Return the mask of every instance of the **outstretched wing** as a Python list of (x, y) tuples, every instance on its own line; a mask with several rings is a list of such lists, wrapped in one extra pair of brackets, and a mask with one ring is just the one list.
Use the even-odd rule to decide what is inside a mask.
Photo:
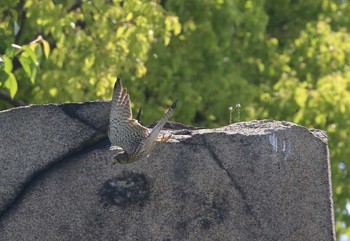
[(140, 125), (138, 121), (132, 118), (132, 111), (130, 107), (130, 99), (126, 89), (122, 87), (121, 80), (119, 76), (114, 87), (114, 92), (112, 97), (109, 123), (108, 134), (109, 139), (112, 145), (118, 146), (123, 148), (129, 155), (138, 144), (138, 143), (149, 135), (149, 129), (141, 125)]
[(163, 117), (152, 130), (148, 137), (147, 136), (148, 141), (153, 142), (151, 143), (155, 142), (161, 130), (164, 126), (165, 124), (168, 120), (170, 116), (176, 107), (176, 102), (177, 104), (178, 99), (176, 99)]

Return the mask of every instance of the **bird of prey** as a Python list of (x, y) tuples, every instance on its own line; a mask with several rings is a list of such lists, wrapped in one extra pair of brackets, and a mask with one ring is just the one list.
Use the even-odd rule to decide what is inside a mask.
[(165, 135), (158, 137), (161, 130), (169, 118), (176, 106), (177, 99), (172, 105), (161, 120), (156, 125), (153, 129), (150, 129), (141, 125), (137, 120), (133, 119), (132, 115), (132, 111), (130, 107), (130, 99), (126, 89), (122, 87), (121, 79), (117, 78), (114, 88), (111, 104), (110, 117), (108, 131), (108, 136), (111, 143), (111, 150), (117, 147), (124, 149), (113, 158), (113, 164), (117, 163), (127, 164), (138, 160), (149, 155), (153, 148), (156, 142), (164, 142), (168, 140), (171, 135), (165, 136)]

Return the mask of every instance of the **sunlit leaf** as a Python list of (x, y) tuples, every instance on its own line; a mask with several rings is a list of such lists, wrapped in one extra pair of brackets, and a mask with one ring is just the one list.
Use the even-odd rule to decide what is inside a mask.
[(30, 57), (23, 54), (19, 57), (19, 62), (20, 62), (26, 74), (34, 85), (35, 82), (36, 75), (37, 73), (37, 69), (36, 65), (35, 65)]
[(28, 55), (34, 64), (37, 65), (39, 64), (37, 58), (36, 54), (35, 53), (29, 46), (25, 45), (23, 46), (22, 47), (22, 48)]
[(130, 14), (129, 12), (126, 18), (127, 21), (130, 21), (133, 17), (133, 13), (130, 12)]
[(308, 95), (307, 91), (303, 85), (302, 85), (297, 88), (296, 87), (295, 94), (295, 100), (298, 105), (302, 108), (304, 108), (306, 103), (307, 97), (308, 99)]
[(18, 88), (17, 81), (15, 77), (12, 73), (8, 73), (8, 78), (5, 80), (4, 85), (9, 91), (10, 93), (11, 98), (14, 98), (15, 94), (16, 95)]
[(5, 55), (10, 58), (13, 58), (16, 54), (17, 50), (16, 49), (12, 47), (8, 47), (7, 49), (6, 47)]
[(48, 42), (46, 40), (42, 39), (42, 41), (44, 52), (45, 57), (48, 58), (50, 53), (50, 46)]
[(58, 92), (57, 88), (52, 88), (49, 90), (49, 94), (53, 97), (55, 97), (56, 96)]
[(9, 57), (5, 56), (3, 56), (2, 59), (4, 63), (4, 68), (5, 72), (10, 73), (11, 73), (13, 67), (12, 62), (12, 61)]
[(33, 66), (33, 70), (31, 75), (30, 78), (31, 81), (34, 85), (35, 82), (38, 70), (39, 69), (35, 66)]

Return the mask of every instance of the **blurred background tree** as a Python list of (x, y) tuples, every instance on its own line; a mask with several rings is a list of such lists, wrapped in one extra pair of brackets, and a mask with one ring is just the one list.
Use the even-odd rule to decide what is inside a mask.
[(233, 112), (233, 122), (265, 118), (292, 121), (305, 126), (327, 130), (332, 162), (333, 186), (338, 237), (342, 234), (350, 235), (350, 167), (350, 14), (350, 3), (346, 0), (307, 0), (301, 1), (227, 0), (175, 1), (107, 0), (103, 1), (69, 0), (3, 0), (0, 9), (0, 109), (33, 103), (84, 101), (110, 98), (116, 76), (122, 76), (132, 98), (132, 108), (144, 107), (143, 122), (148, 124), (163, 113), (176, 97), (181, 100), (173, 119), (191, 125), (214, 127), (228, 124), (229, 118), (228, 107), (240, 103), (242, 107), (240, 119)]

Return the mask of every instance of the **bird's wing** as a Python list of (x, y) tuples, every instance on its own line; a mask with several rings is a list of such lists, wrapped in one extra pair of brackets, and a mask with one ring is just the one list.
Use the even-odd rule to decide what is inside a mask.
[(149, 135), (149, 129), (141, 125), (140, 125), (138, 121), (132, 118), (132, 111), (130, 107), (130, 99), (126, 89), (122, 87), (121, 80), (122, 79), (118, 78), (115, 84), (111, 104), (110, 116), (108, 132), (108, 136), (112, 145), (118, 146), (122, 148), (129, 154), (131, 153), (138, 143)]
[(176, 104), (178, 100), (177, 98), (172, 105), (168, 110), (161, 120), (160, 120), (152, 130), (150, 134), (148, 135), (147, 139), (152, 142), (155, 142), (161, 130), (165, 124), (168, 120), (170, 116), (176, 107)]

